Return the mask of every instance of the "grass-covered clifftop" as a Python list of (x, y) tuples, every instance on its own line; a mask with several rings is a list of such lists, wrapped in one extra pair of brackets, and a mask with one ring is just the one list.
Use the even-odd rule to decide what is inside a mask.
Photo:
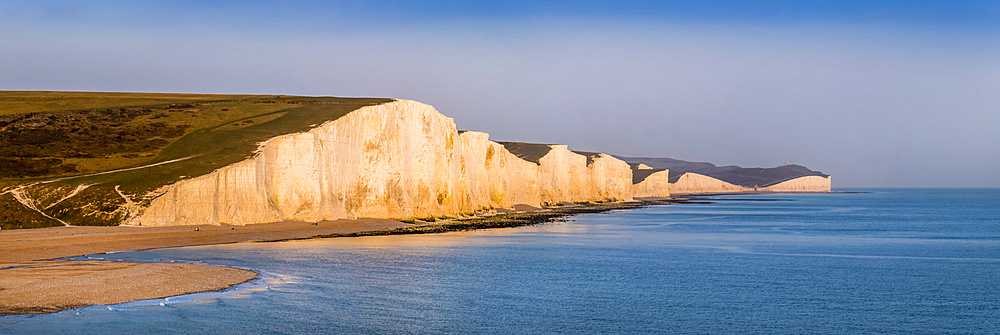
[(324, 122), (335, 119), (364, 106), (386, 103), (392, 99), (277, 96), (269, 95), (227, 95), (65, 92), (32, 92), (0, 91), (0, 228), (17, 228), (55, 226), (70, 223), (77, 225), (117, 225), (126, 214), (129, 202), (145, 204), (151, 191), (186, 177), (197, 176), (250, 157), (261, 141), (284, 134), (304, 131)]

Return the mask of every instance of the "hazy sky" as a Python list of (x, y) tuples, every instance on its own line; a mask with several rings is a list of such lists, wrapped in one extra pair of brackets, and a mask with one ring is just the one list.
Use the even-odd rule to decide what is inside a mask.
[(569, 144), (573, 149), (767, 167), (790, 161), (834, 175), (834, 187), (874, 186), (955, 187), (979, 186), (1000, 187), (1000, 1), (742, 1), (505, 1), (498, 5), (472, 1), (210, 1), (0, 1), (0, 89), (282, 94), (392, 97), (419, 100), (454, 118), (460, 129), (487, 131), (493, 139)]

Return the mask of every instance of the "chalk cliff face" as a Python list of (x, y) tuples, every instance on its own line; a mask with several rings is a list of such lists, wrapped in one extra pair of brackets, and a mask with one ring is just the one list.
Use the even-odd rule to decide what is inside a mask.
[(665, 169), (654, 170), (649, 168), (644, 168), (641, 166), (632, 172), (638, 174), (652, 172), (640, 181), (632, 185), (632, 196), (636, 198), (653, 197), (669, 197), (672, 191), (672, 186), (669, 182), (669, 170)]
[[(398, 219), (460, 216), (523, 204), (537, 207), (572, 202), (630, 200), (634, 197), (664, 197), (676, 194), (747, 192), (829, 192), (830, 176), (794, 164), (771, 168), (745, 168), (684, 161), (669, 158), (615, 157), (600, 153), (569, 150), (565, 145), (491, 141), (485, 132), (457, 131), (453, 120), (438, 113), (433, 107), (413, 101), (367, 98), (248, 96), (195, 104), (174, 104), (118, 109), (116, 118), (131, 115), (136, 127), (161, 128), (160, 115), (197, 115), (214, 111), (236, 111), (220, 124), (189, 123), (186, 116), (170, 122), (179, 129), (197, 127), (161, 147), (151, 144), (162, 139), (156, 132), (148, 134), (149, 144), (88, 162), (97, 168), (86, 173), (62, 175), (75, 163), (59, 163), (61, 158), (33, 159), (45, 169), (26, 171), (24, 166), (7, 164), (8, 172), (41, 174), (31, 178), (0, 176), (0, 226), (6, 229), (69, 225), (141, 225), (248, 224), (291, 220), (316, 221), (363, 217)], [(23, 115), (7, 118), (54, 134), (76, 126), (74, 118), (114, 112), (103, 107), (92, 110), (65, 112), (60, 122), (38, 121)], [(0, 130), (11, 142), (32, 142), (10, 125)], [(73, 144), (90, 151), (96, 140), (84, 138)], [(77, 151), (51, 149), (43, 153), (55, 157)], [(119, 157), (149, 161), (124, 166)], [(26, 158), (17, 155), (0, 159), (19, 163)], [(113, 123), (97, 123), (91, 126), (119, 127)]]
[(759, 189), (759, 191), (774, 192), (831, 192), (831, 177), (813, 176), (804, 176)]
[(590, 180), (584, 180), (584, 185), (589, 186), (584, 194), (588, 197), (579, 201), (608, 200), (632, 200), (633, 198), (631, 191), (631, 179), (632, 175), (631, 170), (627, 163), (607, 154), (598, 154), (587, 158), (587, 174)]
[(247, 224), (290, 220), (315, 221), (362, 217), (397, 218), (452, 216), (519, 204), (537, 206), (549, 203), (631, 199), (631, 171), (626, 163), (608, 155), (585, 156), (571, 152), (564, 146), (555, 145), (536, 163), (522, 160), (480, 132), (458, 132), (452, 119), (443, 116), (431, 106), (412, 101), (399, 100), (384, 104), (365, 107), (304, 132), (277, 137), (262, 143), (256, 155), (247, 160), (224, 167), (206, 175), (181, 181), (158, 190), (159, 195), (146, 208), (135, 208), (127, 224), (151, 226), (208, 224)]
[(678, 194), (719, 193), (748, 192), (831, 192), (831, 177), (815, 176), (806, 176), (796, 178), (766, 187), (751, 188), (733, 184), (711, 177), (699, 174), (689, 172), (683, 174), (675, 183), (671, 183), (671, 193)]
[[(761, 188), (803, 177), (811, 176), (826, 177), (830, 176), (819, 171), (811, 170), (804, 166), (785, 163), (785, 165), (768, 168), (747, 168), (733, 165), (721, 166), (706, 162), (691, 162), (670, 158), (636, 157), (615, 156), (626, 161), (636, 170), (655, 169), (669, 169), (674, 182), (685, 173), (693, 173), (717, 179), (730, 184), (743, 187), (749, 190), (756, 189), (761, 192)], [(811, 186), (805, 189), (820, 191)]]
[(720, 193), (753, 191), (753, 188), (748, 188), (733, 184), (711, 177), (695, 173), (688, 172), (683, 174), (676, 182), (670, 185), (670, 191), (674, 194)]
[(524, 204), (537, 205), (541, 202), (540, 198), (538, 165), (521, 159), (509, 152), (503, 145), (489, 140), (487, 133), (467, 131), (459, 135), (461, 146), (460, 176), (465, 187), (460, 189), (464, 203), (463, 208), (487, 209), (492, 208), (509, 208), (516, 204)]
[(551, 145), (548, 153), (539, 160), (539, 174), (541, 203), (554, 204), (565, 202), (581, 202), (599, 200), (622, 200), (631, 199), (631, 171), (627, 163), (605, 154), (593, 154), (589, 157), (569, 150), (566, 145)]

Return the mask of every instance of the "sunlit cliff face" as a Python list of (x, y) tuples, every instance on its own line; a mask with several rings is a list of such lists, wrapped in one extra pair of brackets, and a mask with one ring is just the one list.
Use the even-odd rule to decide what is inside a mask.
[(631, 200), (631, 172), (627, 164), (608, 155), (591, 158), (567, 150), (566, 146), (553, 145), (550, 151), (536, 163), (522, 160), (478, 131), (458, 133), (452, 120), (440, 114), (431, 106), (412, 101), (401, 100), (381, 105), (365, 107), (306, 132), (277, 137), (265, 142), (253, 158), (220, 169), (208, 174), (161, 188), (162, 194), (128, 220), (128, 224), (148, 226), (191, 224), (245, 224), (291, 220), (314, 221), (369, 217), (401, 219), (466, 215), (495, 208), (509, 208), (516, 204), (537, 206), (573, 202)]

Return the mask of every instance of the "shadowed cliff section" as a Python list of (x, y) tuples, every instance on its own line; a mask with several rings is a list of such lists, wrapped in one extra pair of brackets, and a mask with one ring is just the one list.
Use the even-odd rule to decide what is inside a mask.
[(632, 180), (632, 184), (637, 184), (643, 182), (647, 178), (652, 175), (658, 172), (664, 171), (667, 169), (637, 169), (633, 167), (632, 172), (633, 173)]
[(632, 174), (632, 185), (631, 189), (633, 197), (637, 199), (653, 197), (669, 197), (673, 191), (669, 178), (670, 171), (666, 169), (655, 169), (645, 164), (637, 163), (628, 163)]
[(575, 151), (575, 150), (571, 152), (581, 155), (585, 156), (587, 159), (587, 165), (591, 165), (602, 153), (591, 152), (581, 151)]
[(551, 145), (547, 144), (528, 143), (518, 142), (498, 142), (496, 142), (504, 146), (504, 148), (516, 156), (524, 160), (538, 164), (540, 163), (540, 159), (546, 155), (552, 150)]
[(631, 164), (645, 164), (656, 169), (669, 169), (670, 183), (676, 183), (687, 171), (708, 176), (736, 185), (750, 188), (757, 187), (765, 187), (802, 177), (811, 176), (830, 177), (819, 171), (811, 170), (803, 166), (793, 164), (770, 168), (745, 168), (737, 166), (717, 166), (711, 163), (703, 162), (691, 162), (669, 158), (633, 157), (615, 156)]

